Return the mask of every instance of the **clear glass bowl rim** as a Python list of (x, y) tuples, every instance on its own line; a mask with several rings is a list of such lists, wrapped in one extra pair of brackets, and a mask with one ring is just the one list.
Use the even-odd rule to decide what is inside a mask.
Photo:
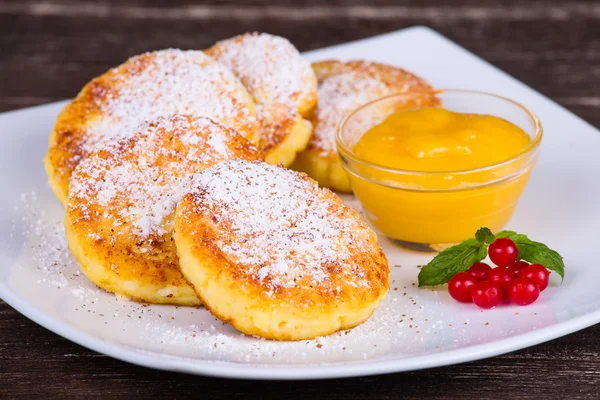
[[(336, 129), (336, 144), (339, 155), (346, 157), (355, 163), (357, 163), (386, 172), (406, 175), (419, 176), (444, 175), (451, 174), (455, 175), (468, 174), (488, 171), (497, 168), (502, 167), (528, 157), (536, 151), (540, 144), (543, 135), (543, 131), (541, 123), (538, 117), (526, 107), (519, 103), (509, 98), (491, 93), (481, 91), (458, 89), (439, 89), (441, 90), (398, 93), (387, 95), (371, 101), (362, 105), (344, 117)], [(392, 168), (379, 164), (368, 161), (358, 156), (342, 142), (342, 135), (345, 125), (353, 116), (376, 103), (396, 98), (419, 95), (434, 94), (440, 95), (444, 93), (487, 96), (511, 103), (521, 109), (530, 118), (534, 125), (535, 135), (533, 139), (526, 148), (509, 159), (493, 164), (477, 168), (464, 170), (430, 171), (405, 170)], [(495, 115), (491, 113), (488, 115)]]

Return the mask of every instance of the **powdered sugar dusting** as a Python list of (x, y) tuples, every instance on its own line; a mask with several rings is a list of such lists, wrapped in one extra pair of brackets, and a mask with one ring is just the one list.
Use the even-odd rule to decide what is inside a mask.
[(221, 156), (226, 158), (229, 154), (229, 151), (226, 144), (225, 143), (224, 139), (226, 139), (220, 134), (211, 134), (207, 141), (207, 144), (213, 149)]
[(246, 136), (251, 137), (256, 126), (256, 117), (249, 107), (246, 93), (238, 79), (228, 69), (200, 51), (185, 51), (170, 49), (140, 55), (132, 58), (125, 64), (109, 72), (108, 90), (103, 98), (98, 99), (101, 116), (89, 124), (88, 133), (83, 138), (82, 150), (89, 152), (97, 145), (108, 139), (126, 136), (134, 132), (141, 122), (178, 114), (208, 117), (238, 131)]
[(221, 63), (230, 68), (240, 79), (253, 97), (257, 105), (258, 116), (262, 126), (262, 139), (269, 144), (277, 144), (284, 139), (288, 132), (276, 132), (277, 125), (281, 125), (281, 119), (292, 119), (298, 115), (298, 108), (303, 106), (307, 102), (312, 102), (316, 93), (316, 79), (309, 62), (303, 58), (297, 50), (287, 39), (263, 33), (259, 34), (255, 33), (235, 37), (218, 43), (207, 51)]
[(131, 225), (133, 229), (123, 231), (143, 238), (153, 235), (162, 235), (172, 230), (172, 221), (165, 221), (173, 212), (178, 201), (191, 187), (191, 175), (207, 167), (230, 157), (246, 157), (257, 160), (258, 152), (234, 131), (217, 124), (206, 118), (194, 118), (183, 116), (175, 116), (143, 124), (130, 139), (113, 140), (108, 142), (80, 164), (72, 176), (69, 194), (70, 202), (69, 210), (82, 213), (85, 219), (101, 213), (117, 225)]
[(271, 35), (264, 33), (259, 34), (255, 33), (241, 36), (220, 42), (215, 45), (216, 60), (232, 69), (256, 100), (262, 104), (282, 103), (300, 105), (310, 93), (313, 88), (315, 78), (309, 62), (303, 58), (294, 46), (285, 38)]
[(314, 134), (308, 147), (319, 149), (325, 154), (335, 154), (336, 149), (335, 138), (336, 129), (346, 115), (363, 104), (388, 94), (389, 90), (385, 84), (379, 80), (359, 73), (343, 73), (325, 79), (318, 89), (319, 100), (315, 112), (315, 121)]
[(352, 255), (359, 251), (377, 252), (377, 246), (370, 235), (370, 230), (358, 216), (350, 213), (334, 194), (327, 190), (319, 188), (315, 182), (295, 172), (260, 162), (249, 162), (238, 160), (219, 164), (200, 173), (195, 179), (193, 207), (204, 210), (207, 215), (215, 215), (218, 232), (224, 232), (216, 238), (220, 250), (237, 263), (244, 265), (243, 272), (272, 289), (294, 287), (301, 282), (317, 285), (324, 290), (337, 291), (329, 283), (331, 273), (329, 267), (343, 264), (337, 280), (345, 280), (345, 284), (357, 287), (370, 285), (363, 270), (354, 263)]

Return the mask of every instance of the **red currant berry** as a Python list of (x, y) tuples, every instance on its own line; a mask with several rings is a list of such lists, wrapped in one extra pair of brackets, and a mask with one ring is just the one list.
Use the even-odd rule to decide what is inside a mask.
[(518, 256), (518, 250), (515, 244), (511, 239), (507, 238), (498, 238), (490, 245), (488, 249), (488, 253), (490, 258), (493, 263), (500, 267), (504, 267), (508, 266), (512, 264), (517, 260)]
[(493, 269), (487, 264), (482, 262), (477, 262), (472, 265), (466, 272), (471, 274), (473, 276), (480, 282), (488, 279), (487, 277), (488, 273)]
[(530, 279), (525, 277), (521, 277), (516, 279), (509, 284), (508, 293), (508, 297), (510, 300), (512, 302), (519, 305), (527, 305), (532, 303), (536, 301), (539, 296), (540, 292), (538, 285)]
[(518, 277), (521, 272), (524, 269), (528, 266), (530, 265), (530, 264), (524, 261), (520, 260), (515, 262), (509, 267)]
[(507, 268), (503, 267), (499, 267), (491, 270), (488, 274), (488, 278), (490, 281), (498, 283), (502, 292), (503, 297), (506, 298), (508, 294), (508, 287), (509, 283), (513, 281), (516, 277), (513, 271)]
[(454, 275), (448, 284), (448, 290), (451, 297), (460, 302), (468, 303), (472, 301), (471, 294), (472, 288), (477, 282), (475, 278), (470, 274), (465, 272), (461, 272)]
[(499, 304), (502, 299), (502, 293), (500, 285), (496, 282), (490, 281), (484, 281), (478, 283), (473, 287), (472, 292), (472, 301), (479, 307), (488, 309), (494, 307)]
[(523, 269), (518, 276), (531, 279), (535, 283), (538, 285), (540, 292), (547, 288), (549, 281), (550, 272), (541, 264), (532, 264)]

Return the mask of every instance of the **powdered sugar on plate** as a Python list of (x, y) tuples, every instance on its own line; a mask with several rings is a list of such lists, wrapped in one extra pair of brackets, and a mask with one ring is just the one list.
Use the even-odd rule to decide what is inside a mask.
[[(393, 245), (381, 238), (381, 243), (389, 257), (392, 276), (390, 293), (371, 318), (356, 328), (313, 340), (294, 342), (269, 341), (244, 335), (217, 320), (203, 308), (166, 306), (141, 304), (121, 299), (92, 285), (79, 270), (67, 247), (62, 228), (62, 207), (46, 188), (23, 194), (17, 205), (12, 235), (23, 240), (19, 254), (13, 263), (5, 266), (9, 274), (10, 290), (52, 318), (103, 341), (150, 354), (154, 357), (183, 358), (201, 362), (221, 361), (255, 365), (300, 366), (359, 362), (366, 360), (417, 356), (461, 347), (472, 343), (472, 336), (476, 334), (480, 343), (512, 335), (552, 323), (553, 309), (549, 308), (547, 313), (521, 309), (516, 315), (514, 310), (477, 310), (467, 317), (444, 290), (423, 290), (416, 287), (417, 265), (430, 258), (398, 254)], [(344, 201), (355, 203), (353, 196), (345, 196)]]
[(22, 258), (22, 267), (29, 264), (35, 271), (35, 282), (20, 282), (26, 285), (34, 283), (41, 286), (60, 289), (69, 291), (71, 295), (80, 299), (95, 297), (102, 291), (93, 285), (80, 273), (78, 265), (70, 253), (65, 235), (62, 213), (48, 212), (44, 204), (40, 199), (38, 190), (34, 190), (22, 194), (19, 202), (15, 207), (15, 212), (21, 215), (20, 220), (13, 223), (13, 231), (18, 233), (23, 239), (24, 256)]

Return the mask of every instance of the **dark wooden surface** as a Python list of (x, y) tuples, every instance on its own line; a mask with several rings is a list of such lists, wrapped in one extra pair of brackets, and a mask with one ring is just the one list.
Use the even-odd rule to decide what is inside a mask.
[[(219, 39), (252, 30), (266, 31), (286, 36), (302, 50), (318, 48), (415, 25), (428, 25), (562, 104), (596, 126), (600, 126), (600, 1), (443, 0), (406, 2), (341, 0), (329, 2), (323, 0), (247, 1), (166, 2), (134, 0), (33, 1), (25, 0), (0, 0), (0, 112), (72, 97), (87, 80), (139, 52), (167, 47), (202, 48)], [(263, 399), (288, 398), (334, 399), (445, 398), (600, 398), (600, 324), (554, 341), (510, 354), (483, 361), (425, 371), (359, 379), (307, 382), (258, 382), (230, 381), (155, 371), (126, 364), (92, 352), (59, 337), (34, 324), (0, 301), (0, 398), (31, 398), (38, 397), (169, 398), (193, 396), (206, 399), (255, 397)]]

